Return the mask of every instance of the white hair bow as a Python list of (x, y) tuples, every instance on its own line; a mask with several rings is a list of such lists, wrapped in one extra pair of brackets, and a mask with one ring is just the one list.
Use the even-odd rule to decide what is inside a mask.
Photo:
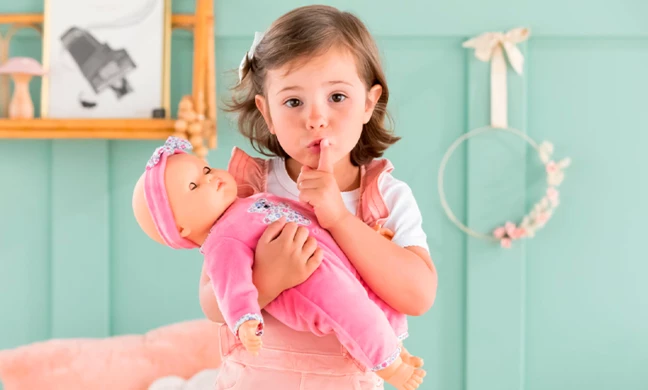
[(250, 48), (243, 58), (239, 66), (239, 83), (243, 78), (243, 71), (246, 61), (251, 61), (254, 57), (255, 52), (258, 45), (261, 41), (263, 39), (264, 33), (260, 32), (255, 32), (254, 40)]
[(462, 47), (469, 48), (474, 48), (476, 58), (485, 62), (491, 61), (491, 127), (504, 128), (508, 127), (507, 118), (507, 84), (506, 79), (507, 71), (506, 62), (503, 51), (505, 51), (512, 68), (519, 74), (522, 74), (524, 61), (524, 57), (516, 45), (528, 39), (530, 33), (528, 28), (515, 28), (506, 33), (494, 32), (488, 32), (464, 42)]

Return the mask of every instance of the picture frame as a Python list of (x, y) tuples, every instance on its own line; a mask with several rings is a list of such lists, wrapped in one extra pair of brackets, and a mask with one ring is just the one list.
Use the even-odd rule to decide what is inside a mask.
[[(183, 94), (178, 104), (178, 110), (176, 114), (165, 112), (165, 117), (127, 118), (50, 118), (40, 115), (24, 118), (0, 118), (0, 139), (45, 139), (50, 140), (77, 139), (130, 140), (165, 140), (171, 135), (189, 140), (193, 147), (193, 154), (205, 160), (209, 149), (217, 148), (216, 60), (214, 28), (214, 0), (195, 0), (195, 10), (187, 13), (170, 13), (167, 7), (167, 15), (170, 15), (171, 27), (165, 31), (166, 38), (164, 69), (165, 77), (163, 81), (165, 96), (169, 96), (171, 30), (184, 30), (190, 32), (193, 38), (191, 92)], [(0, 26), (8, 25), (6, 41), (10, 40), (14, 33), (27, 28), (36, 30), (43, 37), (44, 13), (0, 13)], [(0, 94), (8, 91), (0, 86)]]
[(165, 118), (169, 116), (170, 94), (171, 0), (44, 0), (43, 65), (47, 72), (42, 81), (41, 100), (41, 118), (132, 119)]

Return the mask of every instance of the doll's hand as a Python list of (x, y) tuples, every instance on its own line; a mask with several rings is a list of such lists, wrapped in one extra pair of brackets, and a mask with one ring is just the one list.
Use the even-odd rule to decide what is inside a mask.
[(331, 160), (328, 140), (323, 140), (320, 145), (320, 158), (317, 171), (307, 166), (303, 166), (297, 182), (300, 193), (299, 197), (300, 201), (310, 204), (313, 208), (316, 215), (321, 226), (326, 229), (330, 228), (339, 222), (345, 217), (351, 214), (345, 206), (342, 199), (341, 193), (336, 181), (334, 174), (333, 162)]
[(262, 345), (261, 336), (257, 334), (259, 324), (261, 323), (257, 320), (250, 320), (245, 322), (239, 327), (238, 331), (238, 335), (243, 345), (247, 351), (254, 355), (258, 355)]
[(315, 238), (309, 236), (309, 230), (294, 223), (286, 223), (284, 216), (280, 219), (270, 224), (258, 241), (253, 268), (253, 281), (260, 295), (274, 299), (282, 292), (304, 282), (315, 270), (320, 265), (323, 258), (323, 253)]

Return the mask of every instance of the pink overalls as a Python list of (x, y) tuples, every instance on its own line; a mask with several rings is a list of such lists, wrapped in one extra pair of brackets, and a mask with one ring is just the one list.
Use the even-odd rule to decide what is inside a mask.
[[(384, 367), (399, 353), (398, 342), (407, 335), (405, 316), (396, 312), (371, 292), (363, 282), (358, 283), (359, 278), (344, 255), (334, 243), (328, 245), (328, 258), (306, 283), (286, 291), (267, 307), (263, 314), (264, 326), (263, 347), (259, 356), (254, 357), (243, 348), (232, 331), (236, 329), (236, 320), (248, 314), (255, 316), (255, 311), (246, 308), (256, 305), (256, 291), (237, 288), (236, 293), (238, 297), (247, 295), (247, 304), (221, 305), (221, 310), (231, 327), (223, 325), (221, 329), (221, 342), (223, 358), (217, 389), (238, 389), (242, 390), (262, 388), (273, 389), (382, 389), (382, 381), (370, 371)], [(361, 195), (358, 207), (358, 216), (371, 226), (380, 226), (389, 214), (377, 186), (380, 175), (393, 169), (389, 161), (381, 158), (362, 168)], [(239, 184), (239, 195), (245, 197), (265, 191), (268, 161), (251, 157), (236, 147), (228, 168)], [(341, 283), (334, 279), (341, 269), (348, 282), (352, 279), (359, 288), (346, 301), (332, 293), (327, 284)], [(259, 235), (253, 234), (249, 242), (240, 247), (236, 262), (249, 269), (253, 258), (253, 241)], [(377, 304), (372, 307), (387, 314), (387, 320), (373, 312), (361, 315), (361, 309), (368, 306), (360, 303), (363, 295)], [(215, 281), (226, 275), (217, 275), (224, 266), (208, 267), (207, 271)], [(226, 287), (216, 291), (219, 301), (233, 292)], [(314, 221), (314, 216), (296, 206), (297, 214)], [(227, 223), (218, 234), (232, 233), (233, 223)], [(229, 276), (232, 281), (221, 286), (237, 286), (233, 276)], [(331, 331), (336, 331), (346, 347), (343, 347)], [(349, 312), (352, 305), (358, 306), (358, 313)], [(352, 359), (348, 353), (350, 349), (358, 359)], [(262, 200), (276, 205), (277, 199), (267, 200)], [(288, 323), (291, 327), (305, 331), (295, 331), (282, 323)], [(242, 258), (247, 246), (248, 260)], [(362, 320), (370, 315), (374, 316), (372, 321)], [(209, 244), (202, 247), (212, 254)], [(255, 208), (244, 203), (246, 211)], [(257, 196), (253, 196), (252, 203), (258, 201)], [(310, 225), (317, 232), (319, 227)]]

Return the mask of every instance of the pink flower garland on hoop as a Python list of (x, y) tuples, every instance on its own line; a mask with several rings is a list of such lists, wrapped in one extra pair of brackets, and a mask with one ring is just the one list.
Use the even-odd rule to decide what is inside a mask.
[[(559, 204), (559, 193), (558, 188), (562, 183), (565, 177), (564, 170), (570, 165), (571, 161), (568, 157), (556, 162), (552, 157), (554, 148), (552, 144), (545, 141), (539, 145), (526, 134), (513, 128), (504, 128), (482, 127), (460, 136), (450, 147), (444, 156), (439, 169), (438, 180), (439, 195), (443, 207), (448, 217), (462, 230), (473, 237), (498, 241), (503, 248), (510, 248), (514, 240), (534, 237), (537, 231), (545, 226), (554, 213)], [(486, 131), (496, 131), (513, 133), (526, 141), (538, 152), (539, 156), (545, 167), (547, 188), (543, 197), (537, 202), (529, 213), (522, 218), (519, 224), (508, 221), (502, 226), (497, 227), (488, 235), (474, 231), (460, 222), (452, 212), (447, 202), (443, 187), (443, 174), (449, 158), (452, 153), (461, 143), (470, 138)]]
[(500, 241), (501, 246), (505, 248), (510, 248), (513, 241), (525, 238), (530, 238), (534, 237), (537, 231), (546, 225), (546, 224), (553, 215), (554, 211), (559, 206), (559, 193), (558, 188), (564, 179), (564, 169), (570, 165), (570, 159), (566, 158), (558, 162), (552, 161), (551, 156), (553, 153), (553, 145), (548, 142), (543, 142), (538, 148), (538, 152), (543, 163), (544, 163), (547, 176), (547, 189), (543, 198), (535, 204), (531, 212), (523, 217), (519, 225), (509, 221), (502, 226), (496, 228), (493, 232), (494, 238)]
[[(506, 82), (507, 69), (506, 58), (518, 75), (522, 75), (524, 59), (521, 52), (515, 45), (529, 39), (530, 32), (528, 28), (515, 28), (505, 33), (497, 32), (489, 32), (482, 34), (463, 43), (463, 47), (475, 49), (475, 55), (479, 61), (490, 62), (491, 68), (491, 116), (490, 125), (473, 130), (461, 136), (449, 147), (442, 160), (438, 175), (438, 189), (441, 203), (449, 219), (463, 231), (469, 235), (478, 238), (497, 241), (503, 248), (510, 248), (513, 241), (534, 236), (549, 221), (559, 204), (559, 193), (558, 188), (564, 179), (564, 169), (570, 165), (570, 159), (566, 158), (557, 162), (552, 159), (553, 145), (545, 141), (539, 145), (523, 132), (508, 126), (507, 109)], [(522, 220), (518, 225), (510, 221), (494, 229), (490, 235), (477, 232), (467, 227), (458, 220), (451, 210), (447, 202), (443, 187), (443, 174), (449, 158), (453, 151), (463, 142), (469, 138), (488, 131), (498, 131), (512, 133), (522, 138), (534, 148), (538, 153), (547, 173), (547, 189), (544, 196)]]

